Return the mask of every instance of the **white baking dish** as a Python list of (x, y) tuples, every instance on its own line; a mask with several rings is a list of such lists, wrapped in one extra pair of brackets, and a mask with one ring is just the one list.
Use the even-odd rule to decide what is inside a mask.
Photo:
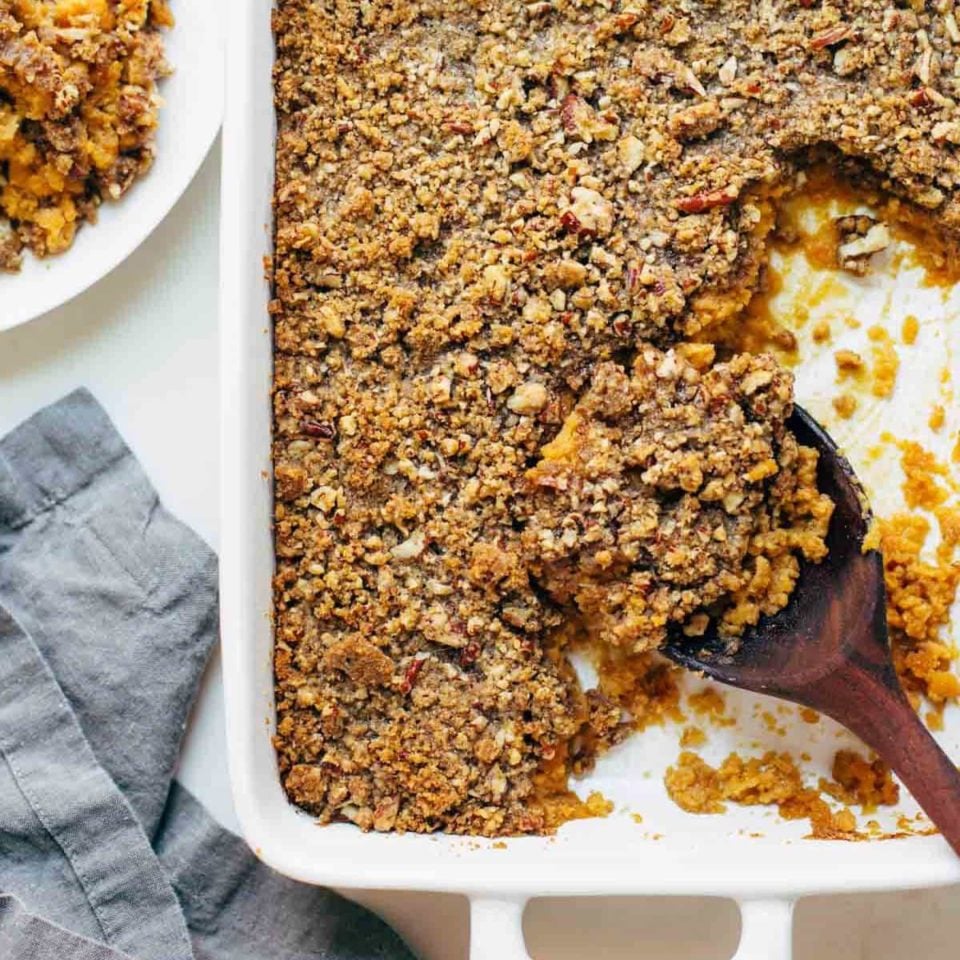
[[(740, 900), (745, 925), (738, 958), (781, 960), (790, 956), (792, 900), (808, 894), (940, 885), (960, 881), (960, 864), (939, 836), (857, 844), (803, 840), (806, 823), (784, 823), (763, 809), (734, 810), (721, 818), (684, 815), (664, 795), (661, 772), (676, 757), (678, 728), (651, 729), (605, 758), (585, 788), (602, 790), (618, 807), (610, 818), (569, 824), (555, 837), (510, 840), (504, 848), (460, 838), (364, 834), (348, 824), (322, 828), (289, 804), (280, 786), (270, 737), (273, 723), (271, 600), (272, 549), (269, 469), (271, 344), (266, 309), (269, 293), (262, 262), (269, 250), (274, 127), (271, 82), (270, 0), (235, 0), (229, 20), (227, 110), (224, 137), (222, 253), (223, 508), (221, 577), (223, 638), (229, 756), (237, 812), (248, 843), (273, 868), (303, 881), (349, 888), (429, 890), (465, 893), (472, 898), (472, 957), (492, 960), (526, 956), (520, 924), (524, 902), (532, 897), (550, 895), (717, 895)], [(787, 716), (787, 736), (777, 737), (751, 716), (755, 698), (729, 698), (742, 720), (734, 730), (710, 731), (710, 757), (760, 741), (764, 747), (808, 750), (821, 762), (838, 746), (837, 729), (827, 722), (811, 727)], [(833, 380), (822, 364), (803, 371), (799, 393), (816, 411), (826, 398), (813, 389)], [(904, 366), (908, 399), (904, 411), (920, 402), (933, 374)], [(945, 737), (960, 757), (956, 726)], [(923, 363), (938, 350), (926, 350), (910, 363)], [(629, 813), (643, 814), (640, 825)]]

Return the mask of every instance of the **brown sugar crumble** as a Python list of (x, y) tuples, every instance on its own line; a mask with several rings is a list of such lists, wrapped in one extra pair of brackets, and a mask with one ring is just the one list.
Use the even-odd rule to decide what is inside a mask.
[(101, 202), (119, 200), (153, 162), (160, 101), (156, 82), (171, 72), (164, 58), (162, 31), (174, 24), (166, 0), (0, 0), (0, 270), (18, 271), (25, 248), (40, 257), (68, 250), (82, 222), (95, 223)]
[[(617, 4), (419, 2), (322, 4), (280, 0), (274, 13), (278, 126), (274, 257), (276, 630), (277, 752), (286, 793), (321, 821), (348, 820), (365, 829), (500, 835), (548, 831), (567, 818), (609, 811), (603, 797), (572, 798), (566, 778), (631, 729), (676, 710), (675, 682), (650, 649), (663, 637), (664, 597), (681, 597), (679, 624), (694, 634), (711, 615), (735, 632), (790, 596), (798, 554), (815, 555), (826, 508), (813, 483), (814, 462), (782, 427), (792, 401), (788, 375), (766, 358), (730, 356), (743, 312), (761, 284), (777, 206), (803, 186), (810, 152), (832, 143), (838, 169), (877, 182), (916, 222), (936, 221), (948, 244), (960, 228), (950, 102), (955, 93), (953, 44), (939, 15), (868, 0), (844, 8), (750, 2)], [(605, 645), (598, 689), (582, 692), (565, 655), (573, 621), (598, 621), (622, 643)], [(851, 269), (880, 241), (873, 224), (835, 224)], [(651, 509), (676, 517), (685, 556), (672, 559), (648, 532)], [(761, 766), (752, 787), (735, 787), (736, 769), (717, 790), (794, 806)], [(717, 441), (698, 450), (689, 425), (666, 423), (672, 409), (688, 410)], [(710, 463), (711, 455), (731, 457), (748, 441), (757, 445), (746, 474)], [(684, 393), (692, 383), (728, 389), (709, 410)], [(642, 610), (622, 585), (656, 570)], [(714, 563), (711, 585), (687, 582), (694, 556)], [(646, 437), (638, 411), (658, 405), (663, 432)], [(759, 374), (766, 408), (751, 409), (747, 385)], [(832, 813), (826, 831), (847, 834), (855, 827)], [(553, 473), (567, 476), (566, 490), (539, 482)], [(745, 438), (730, 435), (736, 417), (751, 423)], [(612, 522), (622, 512), (638, 525), (633, 531)], [(623, 434), (639, 445), (627, 463)], [(789, 353), (796, 341), (782, 334), (777, 348)], [(569, 492), (578, 486), (587, 495), (577, 508)]]

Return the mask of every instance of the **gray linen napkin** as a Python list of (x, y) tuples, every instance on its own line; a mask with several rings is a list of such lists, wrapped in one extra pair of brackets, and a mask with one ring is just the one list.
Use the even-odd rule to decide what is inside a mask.
[(287, 881), (260, 864), (238, 838), (220, 828), (172, 777), (188, 711), (217, 631), (216, 559), (202, 541), (165, 511), (139, 465), (91, 394), (81, 389), (32, 418), (0, 441), (0, 959), (5, 960), (117, 960), (267, 960), (407, 960), (412, 956), (399, 938), (376, 917), (332, 892)]

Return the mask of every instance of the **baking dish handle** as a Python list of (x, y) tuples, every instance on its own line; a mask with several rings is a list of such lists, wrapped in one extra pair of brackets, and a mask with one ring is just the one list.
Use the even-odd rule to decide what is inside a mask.
[(522, 925), (526, 899), (500, 899), (480, 897), (472, 897), (470, 901), (470, 947), (469, 960), (531, 960), (526, 948)]
[[(470, 960), (530, 960), (524, 939), (522, 921), (527, 900), (472, 897), (470, 903)], [(732, 960), (792, 960), (792, 942), (793, 900), (757, 900), (739, 901), (741, 916), (741, 934), (739, 946)]]
[(791, 960), (792, 954), (793, 900), (759, 899), (738, 902), (741, 914), (741, 936), (737, 951), (731, 960)]

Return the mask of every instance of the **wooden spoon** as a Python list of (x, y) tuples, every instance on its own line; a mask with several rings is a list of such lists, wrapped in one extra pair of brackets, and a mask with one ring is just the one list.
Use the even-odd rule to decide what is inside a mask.
[(864, 492), (851, 467), (827, 433), (798, 406), (788, 425), (801, 443), (819, 451), (818, 485), (836, 504), (827, 539), (829, 554), (820, 564), (802, 563), (798, 585), (786, 608), (746, 632), (736, 650), (714, 633), (698, 639), (673, 638), (662, 652), (674, 662), (732, 686), (785, 699), (827, 714), (855, 733), (891, 767), (956, 852), (960, 855), (960, 774), (951, 759), (937, 744), (904, 695), (892, 664), (887, 627), (882, 558), (876, 550), (864, 553), (862, 547), (871, 517)]

